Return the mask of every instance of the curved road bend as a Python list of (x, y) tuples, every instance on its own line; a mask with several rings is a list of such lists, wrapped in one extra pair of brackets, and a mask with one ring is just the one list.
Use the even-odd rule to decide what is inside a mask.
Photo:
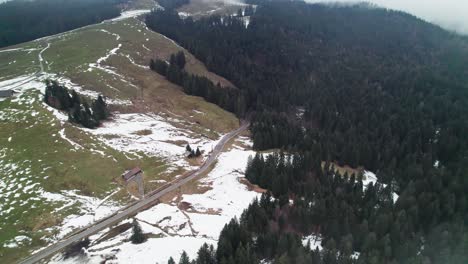
[(105, 218), (87, 227), (82, 229), (70, 236), (32, 255), (20, 262), (26, 264), (35, 263), (60, 251), (66, 247), (85, 238), (98, 232), (99, 231), (116, 223), (139, 211), (155, 201), (162, 196), (176, 189), (197, 177), (201, 174), (205, 173), (208, 169), (215, 161), (228, 141), (237, 136), (248, 128), (249, 124), (248, 122), (244, 122), (239, 128), (225, 135), (218, 143), (202, 166), (197, 170), (193, 172), (181, 179), (176, 180), (146, 195), (144, 199), (120, 210), (112, 215)]

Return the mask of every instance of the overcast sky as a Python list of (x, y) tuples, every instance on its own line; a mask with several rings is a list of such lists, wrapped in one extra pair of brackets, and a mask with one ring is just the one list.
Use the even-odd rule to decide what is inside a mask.
[[(439, 25), (447, 29), (468, 35), (468, 0), (369, 0), (365, 2), (370, 2), (385, 7), (405, 11), (421, 18), (425, 20)], [(349, 0), (305, 0), (308, 2), (361, 2), (363, 1)]]
[[(364, 0), (364, 2), (371, 2), (384, 7), (405, 11), (421, 18), (425, 20), (439, 25), (447, 29), (468, 35), (468, 0)], [(362, 0), (304, 0), (310, 2), (363, 2)], [(0, 3), (6, 1), (8, 0), (0, 0)]]

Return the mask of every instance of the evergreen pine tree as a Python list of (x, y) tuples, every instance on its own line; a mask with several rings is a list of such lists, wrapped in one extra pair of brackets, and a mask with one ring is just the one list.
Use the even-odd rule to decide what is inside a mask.
[(140, 244), (146, 241), (146, 238), (142, 231), (142, 230), (138, 222), (137, 222), (135, 218), (132, 223), (132, 234), (130, 238), (130, 241), (134, 244)]
[(173, 258), (171, 257), (170, 257), (167, 264), (175, 264), (175, 262)]
[(72, 90), (71, 93), (71, 99), (72, 107), (76, 104), (80, 105), (81, 104), (81, 100), (79, 95), (78, 94), (75, 90)]
[(180, 69), (183, 69), (186, 63), (185, 55), (183, 51), (179, 51), (175, 56), (175, 62)]
[(180, 264), (190, 264), (190, 260), (186, 252), (184, 251), (183, 251), (180, 258), (179, 263)]
[(151, 69), (161, 75), (166, 76), (167, 76), (168, 66), (166, 62), (162, 60), (158, 59), (154, 60), (151, 60), (150, 67)]
[(94, 119), (98, 122), (102, 120), (108, 119), (109, 113), (107, 109), (107, 105), (102, 96), (100, 94), (97, 99), (94, 101), (92, 106), (93, 114)]
[(215, 256), (214, 254), (214, 250), (213, 246), (208, 246), (205, 242), (199, 250), (197, 254), (196, 264), (215, 264), (216, 262)]

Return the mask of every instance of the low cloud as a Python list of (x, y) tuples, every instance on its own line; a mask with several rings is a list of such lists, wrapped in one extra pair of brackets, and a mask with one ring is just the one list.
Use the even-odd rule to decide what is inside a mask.
[[(376, 4), (382, 7), (404, 11), (432, 23), (439, 25), (445, 29), (463, 34), (468, 35), (468, 1), (464, 0), (368, 0), (368, 2)], [(349, 0), (305, 0), (310, 3), (325, 2), (345, 2), (352, 3), (361, 2), (363, 1)]]

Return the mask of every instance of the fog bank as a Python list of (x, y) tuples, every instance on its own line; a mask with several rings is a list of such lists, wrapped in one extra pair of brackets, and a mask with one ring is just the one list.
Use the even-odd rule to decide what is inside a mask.
[[(439, 25), (448, 30), (468, 35), (468, 1), (464, 0), (369, 0), (365, 2), (373, 3), (383, 7), (404, 11), (432, 23)], [(321, 2), (343, 2), (352, 3), (361, 2), (363, 1), (349, 0), (306, 0), (306, 2), (314, 3)]]

